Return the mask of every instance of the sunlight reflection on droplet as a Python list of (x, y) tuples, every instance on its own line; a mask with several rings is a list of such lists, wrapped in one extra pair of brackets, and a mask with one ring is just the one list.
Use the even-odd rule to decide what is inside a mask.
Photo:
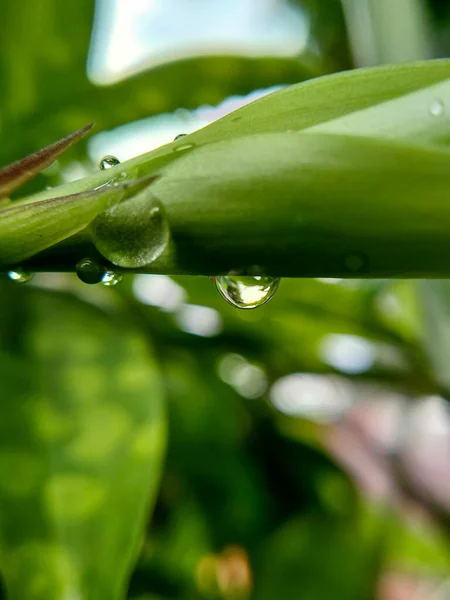
[(168, 277), (163, 275), (138, 275), (134, 277), (133, 286), (133, 291), (137, 299), (144, 304), (157, 307), (166, 312), (173, 312), (180, 308), (186, 298), (186, 292), (181, 286)]
[(176, 312), (175, 319), (180, 328), (185, 332), (204, 337), (212, 337), (218, 335), (223, 329), (222, 319), (219, 312), (213, 308), (189, 304), (185, 304)]
[(367, 340), (359, 336), (349, 335), (332, 334), (325, 337), (322, 341), (319, 348), (319, 354), (324, 363), (346, 374), (359, 374), (367, 371), (374, 365), (375, 356), (374, 345)]

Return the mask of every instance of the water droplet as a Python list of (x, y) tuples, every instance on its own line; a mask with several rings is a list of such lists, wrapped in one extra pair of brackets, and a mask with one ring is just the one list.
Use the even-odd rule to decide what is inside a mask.
[(113, 207), (96, 218), (91, 225), (92, 239), (97, 249), (108, 261), (122, 268), (140, 268), (150, 264), (159, 257), (168, 245), (170, 234), (169, 228), (163, 208), (157, 199), (146, 190), (139, 194)]
[(226, 276), (218, 276), (214, 278), (216, 286), (222, 297), (235, 307), (243, 309), (252, 309), (263, 305), (269, 301), (274, 295), (278, 288), (280, 280), (269, 276), (240, 276), (228, 275)]
[(350, 254), (345, 259), (345, 266), (350, 272), (355, 273), (361, 271), (364, 266), (366, 261), (363, 255), (357, 254)]
[(105, 269), (95, 261), (88, 258), (84, 258), (77, 263), (76, 268), (76, 272), (78, 276), (81, 281), (87, 284), (96, 284), (101, 283), (105, 274)]
[(103, 276), (101, 281), (103, 285), (109, 287), (114, 286), (121, 282), (123, 278), (123, 276), (121, 273), (113, 271), (106, 271)]
[(112, 155), (105, 155), (100, 161), (99, 165), (101, 170), (105, 170), (116, 166), (120, 164), (120, 160), (116, 157)]
[(430, 107), (430, 111), (431, 115), (435, 117), (439, 117), (443, 115), (445, 110), (445, 108), (444, 104), (441, 100), (437, 99), (431, 103)]
[(13, 281), (17, 283), (25, 283), (31, 280), (33, 276), (34, 275), (30, 273), (18, 268), (18, 269), (10, 271), (7, 272), (7, 276)]
[(182, 133), (180, 134), (178, 134), (174, 139), (174, 141), (177, 141), (182, 138), (186, 136), (188, 134)]

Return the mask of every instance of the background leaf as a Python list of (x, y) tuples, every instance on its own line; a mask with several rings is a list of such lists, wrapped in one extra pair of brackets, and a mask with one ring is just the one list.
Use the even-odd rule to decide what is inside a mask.
[(141, 335), (116, 315), (109, 314), (72, 297), (35, 290), (14, 289), (13, 284), (2, 284), (1, 337), (1, 355), (2, 407), (0, 463), (0, 558), (9, 599), (56, 599), (79, 595), (94, 598), (121, 598), (126, 578), (141, 543), (141, 528), (157, 489), (165, 438), (164, 416), (160, 383), (157, 368)]

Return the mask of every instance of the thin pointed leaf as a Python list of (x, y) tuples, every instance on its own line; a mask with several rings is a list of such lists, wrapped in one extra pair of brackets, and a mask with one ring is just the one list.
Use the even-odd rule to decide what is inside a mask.
[(51, 199), (24, 205), (12, 206), (0, 211), (0, 265), (10, 265), (23, 260), (61, 241), (85, 228), (98, 214), (116, 204), (136, 194), (154, 181), (156, 177), (146, 177), (135, 181), (114, 186), (106, 186), (102, 188), (68, 196)]
[(92, 128), (95, 123), (90, 123), (82, 128), (55, 142), (38, 151), (23, 158), (1, 169), (0, 170), (0, 198), (8, 196), (13, 192), (32, 179), (51, 164), (64, 152), (71, 146), (85, 136)]

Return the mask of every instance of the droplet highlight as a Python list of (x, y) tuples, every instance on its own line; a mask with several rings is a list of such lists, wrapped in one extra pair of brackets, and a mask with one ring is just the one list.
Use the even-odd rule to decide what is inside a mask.
[(186, 137), (187, 134), (183, 133), (181, 133), (177, 135), (174, 139), (174, 141), (179, 141), (177, 140), (184, 138), (182, 137)]
[(170, 232), (163, 208), (158, 200), (146, 189), (136, 196), (115, 206), (98, 216), (93, 222), (90, 228), (93, 242), (101, 255), (114, 265), (124, 268), (140, 268), (150, 264), (159, 257), (166, 248), (170, 238)]
[(430, 105), (430, 111), (431, 115), (435, 117), (439, 117), (443, 115), (445, 111), (445, 107), (443, 102), (439, 99), (435, 99)]
[(105, 170), (116, 166), (120, 164), (120, 160), (116, 157), (112, 155), (105, 155), (100, 161), (99, 165), (101, 170)]
[(76, 272), (79, 279), (84, 283), (91, 285), (101, 283), (105, 274), (105, 269), (95, 261), (89, 258), (84, 258), (77, 263), (76, 268)]
[(12, 270), (7, 272), (7, 274), (8, 278), (17, 283), (26, 283), (32, 279), (33, 275), (33, 274), (30, 273), (21, 269), (15, 269), (17, 270)]
[(216, 287), (221, 296), (229, 303), (234, 306), (241, 309), (253, 309), (264, 305), (273, 297), (277, 290), (280, 282), (278, 278), (260, 275), (256, 276), (241, 276), (227, 275), (214, 277)]
[(101, 281), (104, 286), (110, 287), (114, 286), (118, 284), (122, 281), (123, 277), (121, 273), (113, 271), (106, 271), (103, 276)]

